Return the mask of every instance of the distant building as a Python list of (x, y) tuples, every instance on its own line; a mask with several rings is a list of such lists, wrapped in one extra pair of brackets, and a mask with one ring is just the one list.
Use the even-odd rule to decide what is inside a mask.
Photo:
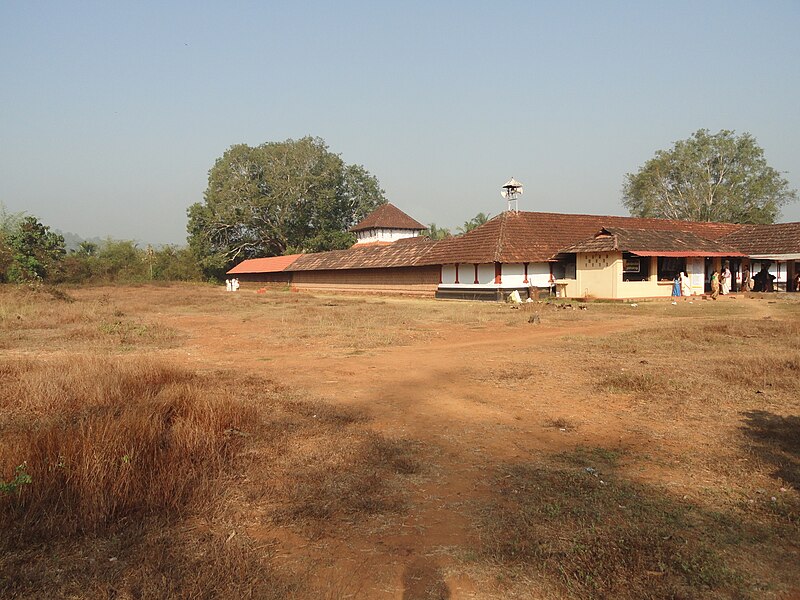
[(416, 237), (427, 228), (390, 203), (386, 203), (380, 206), (357, 225), (351, 227), (350, 231), (355, 233), (357, 237), (356, 244), (375, 243), (391, 243), (405, 238)]
[(675, 274), (687, 270), (693, 295), (705, 293), (711, 271), (727, 264), (735, 277), (733, 292), (740, 288), (742, 271), (765, 268), (775, 276), (776, 289), (792, 291), (791, 283), (800, 269), (800, 223), (765, 225), (745, 225), (612, 216), (507, 211), (463, 235), (435, 242), (418, 235), (425, 227), (389, 203), (379, 208), (352, 229), (360, 239), (351, 249), (244, 261), (228, 272), (244, 281), (283, 281), (299, 288), (423, 294), (445, 298), (478, 299), (501, 299), (517, 289), (524, 295), (534, 288), (554, 292), (563, 297), (638, 298), (670, 296)]

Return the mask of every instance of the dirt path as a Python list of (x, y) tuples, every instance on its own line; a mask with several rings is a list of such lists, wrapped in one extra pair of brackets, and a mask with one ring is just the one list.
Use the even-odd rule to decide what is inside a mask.
[[(315, 560), (316, 586), (330, 597), (411, 598), (479, 598), (473, 582), (450, 569), (461, 549), (469, 547), (476, 534), (466, 511), (470, 504), (487, 493), (485, 475), (492, 466), (589, 443), (600, 445), (612, 438), (616, 443), (624, 434), (608, 410), (576, 405), (575, 398), (565, 397), (565, 383), (546, 376), (554, 359), (547, 351), (548, 341), (567, 335), (601, 335), (635, 326), (638, 320), (555, 326), (533, 326), (473, 329), (458, 326), (447, 330), (436, 341), (396, 347), (380, 347), (359, 354), (320, 348), (314, 345), (290, 347), (270, 344), (267, 336), (254, 335), (252, 325), (219, 317), (169, 316), (164, 322), (189, 334), (190, 340), (175, 353), (202, 369), (221, 369), (258, 374), (334, 404), (359, 408), (368, 414), (375, 428), (390, 436), (413, 440), (425, 447), (425, 455), (434, 459), (412, 493), (409, 512), (390, 528), (364, 536), (329, 539), (306, 549), (302, 561)], [(567, 434), (546, 425), (548, 418), (574, 414), (592, 423), (579, 434)], [(574, 374), (570, 385), (586, 383), (579, 372)], [(286, 548), (290, 561), (298, 549)], [(524, 382), (522, 394), (517, 383)]]

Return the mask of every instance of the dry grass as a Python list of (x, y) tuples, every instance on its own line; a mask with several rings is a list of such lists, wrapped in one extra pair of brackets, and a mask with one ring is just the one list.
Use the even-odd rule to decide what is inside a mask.
[(730, 516), (708, 513), (699, 506), (672, 498), (669, 492), (618, 478), (612, 464), (595, 456), (576, 454), (558, 457), (548, 463), (510, 465), (500, 469), (493, 483), (497, 490), (494, 500), (482, 510), (480, 524), (481, 543), (479, 556), (502, 569), (513, 580), (535, 580), (553, 595), (575, 598), (694, 598), (701, 596), (745, 597), (745, 573), (731, 563), (728, 552), (745, 550), (739, 542), (747, 528)]
[[(126, 304), (123, 309), (106, 291), (92, 298), (67, 299), (40, 289), (7, 288), (1, 291), (3, 329), (16, 335), (5, 338), (13, 353), (0, 358), (0, 523), (0, 596), (26, 598), (51, 597), (101, 598), (226, 597), (281, 598), (307, 593), (302, 575), (275, 564), (273, 544), (256, 543), (254, 534), (286, 526), (313, 540), (328, 535), (344, 524), (353, 529), (377, 517), (384, 519), (406, 508), (407, 491), (402, 479), (418, 471), (417, 445), (376, 434), (363, 416), (298, 397), (293, 392), (257, 378), (244, 379), (229, 372), (201, 374), (187, 370), (152, 350), (172, 346), (179, 338), (158, 323), (144, 331), (136, 324), (144, 322)], [(127, 345), (148, 350), (146, 354), (107, 352)], [(227, 525), (241, 518), (251, 529)], [(80, 341), (81, 351), (76, 353), (70, 341)]]
[(224, 397), (208, 394), (208, 381), (149, 359), (133, 358), (127, 360), (73, 357), (68, 361), (52, 361), (47, 363), (7, 362), (0, 367), (8, 382), (0, 388), (0, 408), (3, 412), (0, 468), (5, 475), (18, 465), (25, 464), (32, 483), (0, 499), (6, 534), (14, 532), (16, 540), (93, 532), (113, 522), (139, 514), (158, 514), (169, 518), (181, 516), (212, 494), (215, 481), (225, 473), (241, 445), (241, 438), (230, 433), (254, 421), (254, 409)]
[[(271, 563), (271, 548), (258, 548), (246, 531), (231, 537), (224, 522), (258, 517), (264, 525), (293, 527), (312, 540), (330, 534), (345, 523), (352, 529), (376, 516), (387, 516), (406, 508), (406, 493), (402, 478), (419, 470), (415, 445), (371, 432), (363, 416), (292, 398), (291, 392), (254, 378), (240, 383), (234, 397), (227, 393), (230, 374), (197, 375), (149, 357), (125, 358), (83, 356), (64, 361), (6, 360), (0, 363), (0, 471), (9, 482), (18, 464), (31, 479), (0, 495), (0, 524), (5, 532), (0, 547), (0, 595), (24, 597), (50, 596), (111, 597), (123, 591), (133, 597), (281, 597), (301, 587), (298, 578)], [(55, 569), (57, 576), (40, 576)]]
[[(779, 597), (800, 586), (797, 579), (800, 531), (800, 423), (800, 305), (749, 302), (590, 304), (584, 312), (539, 305), (544, 337), (526, 340), (529, 313), (502, 305), (385, 298), (310, 295), (282, 292), (226, 294), (216, 287), (186, 286), (54, 290), (0, 287), (0, 481), (8, 485), (0, 493), (0, 596), (26, 598), (345, 597), (344, 589), (370, 590), (363, 582), (388, 581), (396, 574), (411, 595), (415, 580), (435, 581), (434, 592), (447, 598), (449, 584), (482, 569), (491, 577), (474, 583), (484, 597), (603, 598)], [(464, 385), (438, 386), (449, 412), (414, 413), (424, 419), (449, 414), (464, 421), (464, 431), (424, 434), (439, 424), (399, 419), (403, 399), (393, 398), (385, 431), (415, 431), (426, 443), (377, 433), (366, 413), (335, 407), (253, 375), (261, 364), (250, 355), (245, 369), (214, 371), (238, 359), (236, 339), (212, 357), (196, 356), (197, 335), (224, 342), (231, 322), (243, 345), (266, 359), (295, 351), (310, 364), (318, 355), (349, 356), (353, 364), (332, 379), (370, 389), (357, 372), (363, 354), (377, 363), (383, 347), (467, 339), (475, 329), (522, 341), (477, 359), (469, 346), (459, 347), (470, 367), (432, 370), (433, 375), (459, 373), (482, 394), (478, 408), (459, 398)], [(470, 538), (454, 551), (429, 546), (425, 538), (448, 522), (453, 509)], [(585, 324), (626, 332), (561, 338), (558, 330)], [(313, 586), (320, 573), (333, 575), (334, 587)], [(265, 371), (278, 379), (282, 366), (274, 357)], [(409, 387), (409, 407), (425, 395)], [(404, 565), (406, 549), (426, 549)], [(347, 556), (327, 556), (334, 542)], [(442, 558), (442, 572), (428, 558)]]
[(156, 322), (126, 315), (118, 304), (123, 298), (113, 300), (109, 293), (93, 294), (90, 299), (76, 298), (73, 292), (51, 287), (0, 286), (0, 349), (24, 348), (47, 352), (63, 348), (80, 349), (90, 343), (94, 349), (101, 345), (106, 348), (140, 346), (159, 348), (175, 347), (181, 338), (175, 330)]
[[(592, 391), (585, 405), (619, 414), (634, 437), (653, 440), (633, 455), (622, 448), (581, 450), (499, 467), (486, 485), (497, 492), (480, 504), (478, 522), (481, 540), (474, 559), (504, 586), (501, 595), (522, 598), (531, 587), (542, 590), (542, 597), (597, 598), (737, 598), (780, 596), (797, 589), (797, 541), (800, 537), (800, 447), (800, 421), (800, 303), (780, 304), (779, 317), (738, 319), (743, 305), (678, 306), (678, 318), (650, 320), (637, 329), (603, 337), (577, 336), (554, 343), (551, 351), (567, 370), (580, 363), (591, 376)], [(544, 424), (561, 429), (568, 421), (550, 418)], [(669, 307), (641, 305), (655, 315)], [(591, 421), (584, 416), (582, 430), (591, 428)], [(580, 389), (580, 381), (573, 379), (572, 390)]]

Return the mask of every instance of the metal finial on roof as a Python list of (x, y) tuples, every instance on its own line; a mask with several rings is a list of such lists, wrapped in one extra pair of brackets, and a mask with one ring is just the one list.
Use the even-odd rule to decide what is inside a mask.
[(501, 187), (501, 196), (507, 199), (508, 203), (508, 211), (512, 211), (512, 203), (515, 213), (518, 209), (518, 205), (517, 201), (519, 196), (523, 194), (523, 184), (519, 182), (512, 177), (512, 178)]

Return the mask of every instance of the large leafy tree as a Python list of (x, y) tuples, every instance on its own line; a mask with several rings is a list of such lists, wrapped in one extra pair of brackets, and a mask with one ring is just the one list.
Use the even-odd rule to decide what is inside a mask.
[(64, 245), (64, 238), (60, 235), (55, 233), (32, 216), (28, 216), (21, 219), (8, 238), (8, 242), (12, 255), (12, 260), (8, 270), (8, 276), (11, 281), (37, 281), (58, 276), (66, 251)]
[(220, 275), (233, 264), (247, 258), (274, 256), (295, 252), (328, 250), (348, 247), (356, 240), (347, 230), (386, 200), (377, 180), (360, 165), (348, 165), (319, 138), (306, 137), (301, 139), (267, 143), (254, 147), (243, 144), (231, 146), (210, 170), (208, 185), (203, 202), (194, 204), (188, 208), (189, 243), (208, 275)]
[(627, 174), (623, 190), (623, 202), (633, 216), (705, 221), (745, 223), (773, 223), (779, 216), (781, 206), (797, 199), (797, 192), (789, 187), (788, 181), (765, 161), (763, 150), (749, 133), (736, 136), (734, 131), (724, 130), (712, 135), (705, 129), (700, 129), (687, 140), (677, 141), (672, 149), (659, 151), (635, 174)]

